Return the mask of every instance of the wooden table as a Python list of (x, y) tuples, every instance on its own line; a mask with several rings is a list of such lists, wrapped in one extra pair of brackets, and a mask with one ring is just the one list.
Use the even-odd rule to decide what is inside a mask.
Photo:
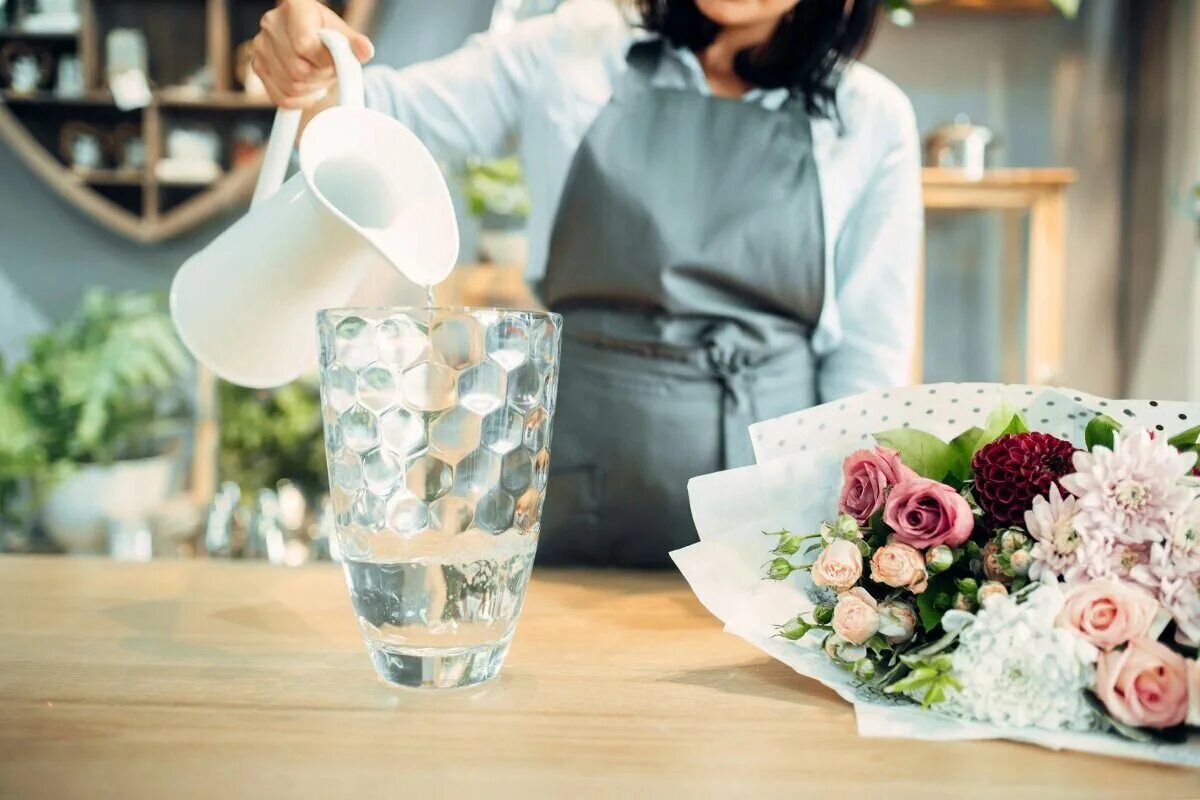
[(250, 563), (170, 562), (136, 565), (97, 560), (8, 556), (0, 563), (0, 797), (231, 798), (395, 796), (403, 798), (772, 797), (937, 797), (1168, 798), (1200, 795), (1198, 773), (1007, 743), (928, 743), (858, 738), (849, 706), (723, 631), (676, 575), (543, 571), (536, 575), (506, 668), (497, 682), (474, 689), (435, 693), (395, 690), (377, 682), (362, 648), (339, 570), (330, 564), (291, 570)]

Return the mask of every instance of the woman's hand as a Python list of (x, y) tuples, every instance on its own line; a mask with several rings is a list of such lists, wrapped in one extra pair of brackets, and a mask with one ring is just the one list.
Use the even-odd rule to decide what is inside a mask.
[(280, 108), (307, 109), (317, 104), (336, 78), (331, 55), (317, 36), (321, 28), (330, 28), (345, 34), (355, 55), (364, 64), (374, 55), (374, 47), (366, 36), (354, 30), (334, 12), (317, 0), (280, 0), (277, 6), (262, 17), (259, 32), (253, 42), (253, 69), (262, 81), (272, 102)]

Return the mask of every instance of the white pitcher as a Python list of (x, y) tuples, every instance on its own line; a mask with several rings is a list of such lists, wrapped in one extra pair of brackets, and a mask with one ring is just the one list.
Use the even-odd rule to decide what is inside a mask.
[(319, 113), (306, 128), (299, 144), (300, 172), (283, 182), (300, 121), (300, 111), (278, 110), (250, 211), (179, 268), (171, 289), (171, 314), (182, 340), (196, 358), (223, 379), (247, 387), (270, 388), (288, 383), (316, 366), (315, 314), (321, 308), (345, 306), (373, 270), (398, 270), (414, 284), (438, 284), (451, 271), (458, 253), (458, 231), (449, 192), (435, 160), (413, 133), (398, 121), (365, 108), (362, 70), (344, 35), (324, 29), (319, 36), (334, 58), (342, 106)]

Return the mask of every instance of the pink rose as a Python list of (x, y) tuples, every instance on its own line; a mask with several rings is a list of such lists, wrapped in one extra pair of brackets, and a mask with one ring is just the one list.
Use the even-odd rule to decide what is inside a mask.
[(924, 559), (920, 552), (910, 545), (894, 541), (877, 549), (871, 559), (871, 580), (896, 588), (908, 587), (915, 595), (924, 592), (928, 585), (927, 574)]
[(1155, 635), (1151, 630), (1158, 616), (1159, 604), (1146, 592), (1111, 579), (1100, 579), (1071, 586), (1066, 593), (1064, 605), (1054, 624), (1072, 630), (1101, 650), (1110, 650), (1137, 638)]
[(839, 596), (832, 618), (832, 626), (835, 632), (854, 644), (863, 644), (879, 631), (880, 620), (875, 599), (862, 587), (857, 587)]
[(1200, 661), (1190, 659), (1186, 660), (1186, 670), (1188, 690), (1188, 709), (1185, 722), (1190, 726), (1200, 727)]
[(866, 525), (871, 517), (883, 505), (887, 488), (895, 485), (902, 481), (917, 477), (916, 473), (902, 463), (898, 452), (889, 448), (877, 447), (873, 450), (858, 450), (847, 457), (843, 464), (843, 483), (839, 504), (839, 511), (855, 518), (860, 525)]
[(1153, 728), (1169, 728), (1184, 722), (1188, 712), (1189, 692), (1185, 659), (1161, 643), (1147, 638), (1139, 638), (1131, 641), (1124, 650), (1111, 650), (1100, 654), (1096, 669), (1096, 694), (1114, 718), (1128, 725)]
[(1186, 718), (1187, 725), (1200, 727), (1200, 661), (1188, 659), (1186, 665), (1188, 692), (1188, 710)]
[(954, 548), (962, 544), (971, 536), (974, 525), (973, 515), (968, 502), (951, 487), (931, 479), (914, 477), (900, 483), (891, 490), (885, 505), (883, 521), (895, 532), (896, 540), (920, 549), (925, 549), (944, 544)]
[(839, 592), (844, 591), (855, 585), (862, 575), (863, 558), (856, 544), (844, 539), (834, 539), (825, 548), (811, 567), (812, 582), (817, 586), (833, 588)]

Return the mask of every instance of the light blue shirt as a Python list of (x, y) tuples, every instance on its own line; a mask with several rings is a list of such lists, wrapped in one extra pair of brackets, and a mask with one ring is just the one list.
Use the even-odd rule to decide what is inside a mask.
[[(400, 70), (372, 66), (366, 73), (367, 104), (407, 124), (439, 158), (501, 155), (516, 136), (530, 194), (528, 279), (537, 280), (543, 274), (554, 217), (571, 161), (592, 121), (611, 97), (613, 86), (627, 67), (625, 57), (631, 41), (639, 35), (609, 0), (569, 0), (553, 14), (524, 21), (506, 32), (479, 35), (449, 56)], [(856, 63), (848, 66), (837, 91), (842, 130), (834, 120), (813, 119), (814, 151), (822, 192), (825, 233), (826, 298), (812, 344), (820, 359), (818, 390), (822, 402), (880, 387), (907, 384), (916, 320), (916, 287), (923, 229), (918, 132), (910, 102), (895, 85), (871, 69)], [(686, 49), (672, 49), (651, 82), (663, 87), (710, 91), (697, 57)], [(778, 109), (786, 97), (786, 89), (750, 91), (743, 100)]]

